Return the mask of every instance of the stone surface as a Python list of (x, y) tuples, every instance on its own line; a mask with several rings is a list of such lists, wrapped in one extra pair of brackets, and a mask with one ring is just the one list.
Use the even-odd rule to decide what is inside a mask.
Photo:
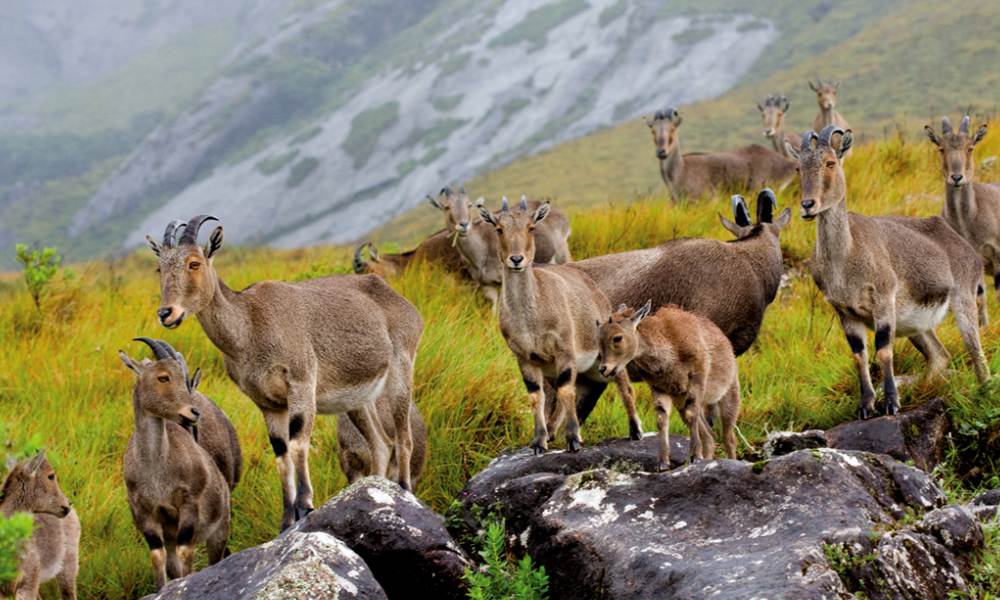
[[(499, 458), (468, 484), (463, 501), (486, 509), (489, 502), (501, 502), (511, 538), (547, 569), (552, 598), (846, 598), (861, 590), (871, 598), (938, 598), (943, 587), (962, 589), (969, 556), (981, 543), (982, 529), (969, 510), (959, 507), (943, 508), (944, 494), (927, 474), (883, 455), (827, 449), (803, 450), (756, 463), (727, 460), (696, 463), (663, 474), (598, 467), (610, 450), (596, 445), (590, 458), (553, 452), (536, 459), (517, 453)], [(651, 448), (646, 458), (632, 454), (637, 463), (656, 460)], [(920, 576), (903, 576), (920, 569)], [(686, 454), (677, 447), (678, 459)], [(626, 442), (612, 442), (611, 449)]]
[(973, 500), (973, 504), (981, 505), (994, 506), (1000, 505), (1000, 488), (991, 490), (981, 494)]
[(894, 416), (884, 416), (861, 421), (848, 422), (826, 431), (827, 445), (832, 448), (882, 453), (905, 462), (911, 460), (916, 467), (928, 471), (943, 460), (948, 433), (951, 429), (944, 402), (938, 398), (929, 401), (919, 407)]
[(338, 539), (326, 533), (289, 531), (271, 542), (239, 552), (212, 566), (181, 579), (170, 582), (157, 594), (149, 595), (147, 599), (165, 600), (169, 599), (240, 600), (298, 600), (304, 598), (371, 599), (385, 599), (386, 595), (363, 560)]
[(763, 453), (765, 460), (796, 451), (805, 449), (827, 447), (827, 442), (824, 432), (820, 430), (808, 430), (801, 432), (789, 432), (785, 431), (773, 432), (768, 435), (763, 447)]
[(291, 532), (321, 532), (335, 536), (340, 539), (363, 559), (390, 598), (408, 598), (417, 590), (431, 598), (465, 598), (464, 570), (471, 564), (445, 528), (443, 519), (410, 493), (405, 491), (396, 484), (380, 477), (367, 477), (354, 483), (294, 526)]

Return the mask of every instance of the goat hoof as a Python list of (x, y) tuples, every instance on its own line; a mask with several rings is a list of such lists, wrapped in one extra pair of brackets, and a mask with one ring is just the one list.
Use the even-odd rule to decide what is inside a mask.
[(669, 462), (658, 462), (656, 469), (657, 472), (665, 472), (669, 470), (670, 470), (670, 466)]
[(886, 403), (885, 409), (886, 415), (891, 416), (896, 415), (899, 411), (898, 402), (894, 400)]
[(313, 508), (308, 506), (304, 507), (298, 507), (298, 505), (295, 509), (295, 520), (297, 521), (307, 516), (311, 512), (313, 511)]
[(630, 422), (630, 430), (629, 435), (630, 439), (634, 441), (638, 441), (642, 439), (643, 435), (642, 429), (640, 424), (635, 422)]
[(536, 443), (532, 443), (531, 447), (535, 456), (541, 455), (545, 453), (547, 449), (543, 445)]
[(579, 451), (582, 447), (582, 442), (575, 438), (571, 438), (567, 440), (567, 448), (569, 452), (574, 453)]
[(866, 420), (869, 418), (870, 414), (868, 409), (864, 407), (863, 407), (859, 409), (858, 414), (858, 420)]

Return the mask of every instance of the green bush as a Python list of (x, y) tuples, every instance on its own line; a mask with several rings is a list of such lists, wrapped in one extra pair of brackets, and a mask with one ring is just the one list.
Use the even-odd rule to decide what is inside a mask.
[(6, 585), (16, 580), (18, 565), (18, 553), (23, 542), (31, 537), (34, 520), (30, 513), (16, 513), (8, 517), (0, 516), (0, 586)]
[(488, 522), (480, 539), (481, 549), (478, 553), (484, 563), (479, 569), (466, 569), (465, 578), (469, 585), (469, 598), (473, 600), (544, 600), (548, 593), (548, 579), (543, 566), (535, 568), (529, 555), (514, 563), (508, 558), (505, 546), (505, 524), (501, 518)]
[(49, 286), (60, 269), (62, 258), (54, 247), (47, 247), (39, 248), (19, 243), (16, 247), (17, 261), (21, 264), (27, 286), (36, 307), (40, 311), (40, 301), (45, 288)]

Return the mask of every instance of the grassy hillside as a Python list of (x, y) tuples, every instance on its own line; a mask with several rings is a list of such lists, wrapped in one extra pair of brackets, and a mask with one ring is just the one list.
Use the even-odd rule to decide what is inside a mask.
[[(798, 133), (810, 127), (818, 108), (806, 81), (819, 77), (841, 79), (838, 107), (861, 140), (881, 139), (900, 131), (913, 138), (920, 137), (923, 124), (969, 108), (975, 116), (995, 114), (1000, 84), (1000, 48), (994, 42), (994, 32), (1000, 29), (1000, 4), (972, 3), (945, 5), (923, 0), (896, 4), (873, 4), (871, 20), (840, 22), (839, 15), (856, 14), (852, 3), (836, 7), (831, 15), (813, 16), (825, 3), (810, 7), (804, 15), (781, 2), (761, 8), (769, 18), (788, 20), (794, 35), (784, 35), (762, 58), (746, 81), (720, 98), (680, 108), (684, 116), (680, 139), (684, 151), (717, 150), (752, 143), (771, 144), (762, 134), (761, 118), (755, 104), (771, 93), (785, 94), (792, 102), (785, 126)], [(560, 207), (573, 209), (638, 196), (661, 193), (663, 188), (651, 138), (640, 118), (520, 160), (468, 182), (469, 192), (495, 201), (500, 195), (517, 196), (522, 193), (555, 198)], [(399, 217), (375, 233), (372, 239), (410, 244), (440, 226), (440, 214), (423, 205)], [(720, 0), (699, 4), (698, 11), (727, 10), (740, 3)]]
[[(22, 283), (11, 274), (0, 279), (0, 421), (20, 440), (34, 438), (43, 443), (83, 521), (81, 598), (136, 597), (151, 590), (152, 579), (144, 543), (130, 521), (121, 475), (123, 450), (133, 427), (130, 400), (133, 377), (115, 355), (118, 348), (143, 357), (148, 351), (129, 339), (141, 335), (163, 337), (186, 355), (189, 364), (205, 369), (202, 390), (218, 402), (234, 422), (244, 448), (245, 474), (232, 499), (235, 517), (230, 546), (234, 551), (272, 538), (280, 519), (280, 490), (261, 414), (225, 375), (220, 356), (194, 319), (172, 332), (157, 324), (158, 284), (152, 253), (143, 251), (112, 262), (95, 262), (74, 266), (76, 277), (57, 284), (37, 314)], [(496, 321), (470, 284), (423, 263), (390, 283), (418, 307), (427, 322), (416, 366), (416, 399), (430, 430), (430, 462), (416, 493), (438, 510), (444, 510), (467, 479), (505, 447), (526, 445), (531, 435), (531, 416), (516, 365), (498, 332)], [(826, 427), (853, 418), (857, 393), (851, 358), (833, 314), (803, 269), (815, 236), (815, 226), (795, 217), (783, 236), (789, 281), (769, 310), (758, 343), (738, 361), (744, 398), (740, 432), (757, 449), (768, 430)], [(648, 246), (679, 236), (727, 237), (715, 214), (729, 209), (724, 197), (676, 206), (657, 193), (638, 202), (606, 204), (575, 213), (571, 248), (577, 258)], [(942, 181), (931, 145), (895, 139), (858, 146), (848, 164), (849, 205), (859, 213), (929, 215), (939, 212)], [(1000, 486), (996, 442), (1000, 427), (1000, 398), (993, 383), (977, 386), (950, 316), (941, 328), (942, 340), (953, 356), (954, 373), (948, 382), (922, 382), (902, 390), (904, 407), (943, 394), (963, 427), (956, 446), (979, 438), (983, 455), (980, 478), (963, 486), (950, 466), (940, 471), (955, 496), (964, 497), (977, 485)], [(295, 280), (349, 269), (349, 249), (325, 248), (297, 251), (246, 250), (226, 247), (214, 263), (225, 281), (238, 289), (265, 278)], [(318, 502), (329, 497), (345, 484), (335, 460), (335, 420), (320, 418), (313, 437), (312, 472)], [(627, 435), (625, 415), (610, 391), (583, 429), (585, 443)], [(983, 331), (984, 345), (994, 373), (1000, 373), (1000, 302), (990, 293), (991, 326)], [(897, 342), (897, 372), (903, 375), (922, 373), (923, 361), (909, 345)], [(655, 425), (647, 389), (639, 387), (643, 424), (648, 431)], [(1000, 154), (1000, 134), (993, 133), (981, 146), (977, 158)], [(781, 207), (794, 204), (795, 184), (778, 196)], [(632, 196), (623, 188), (615, 197), (623, 201)], [(1000, 178), (996, 167), (982, 178)], [(994, 549), (991, 560), (1000, 562), (1000, 549)], [(672, 430), (684, 433), (675, 416)]]

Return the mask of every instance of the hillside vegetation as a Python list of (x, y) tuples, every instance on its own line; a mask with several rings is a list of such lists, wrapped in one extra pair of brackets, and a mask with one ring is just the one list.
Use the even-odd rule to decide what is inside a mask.
[[(156, 323), (159, 289), (153, 254), (144, 249), (118, 260), (74, 265), (76, 277), (56, 284), (37, 312), (22, 282), (12, 274), (0, 279), (0, 417), (20, 442), (33, 437), (43, 444), (83, 522), (80, 594), (88, 598), (136, 597), (151, 590), (152, 578), (145, 545), (131, 522), (122, 479), (122, 456), (132, 428), (132, 374), (117, 360), (116, 351), (122, 347), (135, 357), (148, 351), (130, 338), (142, 335), (165, 338), (205, 372), (201, 389), (220, 404), (237, 427), (245, 456), (245, 474), (233, 497), (234, 523), (229, 546), (235, 551), (273, 538), (280, 522), (280, 488), (260, 411), (226, 377), (220, 356), (194, 319), (169, 332)], [(469, 284), (429, 264), (420, 264), (389, 283), (417, 306), (427, 323), (416, 365), (416, 400), (429, 428), (430, 459), (416, 494), (442, 512), (467, 479), (506, 447), (527, 445), (532, 431), (528, 402), (514, 361), (487, 306)], [(743, 398), (741, 455), (758, 448), (768, 430), (826, 428), (854, 417), (857, 405), (857, 386), (849, 352), (832, 312), (804, 270), (815, 235), (815, 225), (794, 217), (782, 238), (789, 279), (768, 311), (758, 343), (739, 360)], [(1000, 399), (994, 383), (977, 386), (950, 316), (941, 329), (941, 338), (953, 356), (953, 376), (946, 382), (921, 382), (902, 390), (904, 408), (936, 395), (945, 396), (960, 427), (954, 457), (939, 473), (953, 495), (966, 497), (978, 486), (1000, 486)], [(729, 237), (719, 225), (716, 212), (728, 212), (729, 200), (721, 197), (674, 205), (659, 193), (631, 203), (623, 190), (614, 202), (575, 212), (571, 248), (577, 258), (650, 246), (678, 236)], [(940, 212), (943, 183), (932, 145), (894, 138), (858, 146), (846, 165), (851, 208), (867, 214), (931, 215)], [(236, 290), (265, 278), (293, 280), (349, 271), (349, 248), (330, 248), (290, 251), (223, 247), (214, 264), (223, 279)], [(335, 459), (335, 420), (319, 418), (314, 432), (311, 464), (317, 502), (332, 496), (345, 482)], [(608, 392), (582, 431), (586, 443), (627, 435), (626, 418), (613, 392)], [(1000, 301), (990, 292), (991, 326), (981, 332), (993, 372), (1000, 373)], [(908, 344), (896, 342), (898, 374), (920, 375), (924, 361)], [(962, 481), (958, 452), (978, 452), (978, 476)], [(977, 159), (1000, 154), (1000, 134), (993, 132), (979, 147)], [(648, 390), (638, 385), (644, 428), (655, 428)], [(781, 208), (795, 204), (797, 183), (778, 195)], [(1000, 179), (997, 166), (977, 174), (982, 179)], [(686, 433), (675, 417), (673, 432)], [(1000, 561), (998, 549), (989, 560)]]

